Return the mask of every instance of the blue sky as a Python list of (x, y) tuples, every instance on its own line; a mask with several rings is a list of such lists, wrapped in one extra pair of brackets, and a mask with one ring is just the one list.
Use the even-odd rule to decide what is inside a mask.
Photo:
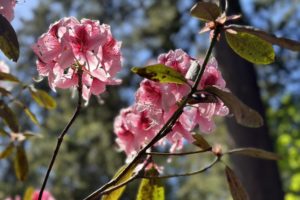
[(19, 0), (17, 4), (16, 3), (15, 12), (15, 18), (12, 22), (13, 27), (16, 29), (17, 29), (21, 28), (22, 24), (20, 20), (22, 18), (29, 19), (33, 17), (32, 13), (32, 9), (37, 6), (38, 2), (38, 0)]

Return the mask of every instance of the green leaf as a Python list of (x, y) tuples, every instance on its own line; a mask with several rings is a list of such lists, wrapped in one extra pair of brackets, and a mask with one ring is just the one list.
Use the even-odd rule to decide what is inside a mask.
[(10, 134), (2, 128), (0, 128), (0, 136), (9, 136), (10, 138)]
[(192, 16), (199, 18), (200, 20), (207, 21), (213, 21), (217, 19), (221, 14), (221, 10), (218, 5), (217, 5), (213, 3), (205, 2), (199, 2), (192, 7), (190, 12)]
[(23, 195), (23, 200), (32, 200), (33, 195), (35, 191), (35, 188), (31, 187), (28, 187), (25, 192), (24, 197)]
[(224, 91), (216, 87), (212, 86), (209, 86), (205, 88), (205, 92), (206, 91), (215, 95), (221, 99), (234, 115), (235, 118), (237, 122), (241, 125), (254, 128), (261, 127), (263, 124), (263, 119), (258, 112), (257, 112), (246, 105), (242, 102), (230, 92)]
[(34, 113), (33, 113), (28, 109), (30, 108), (24, 107), (24, 111), (25, 113), (34, 124), (39, 125), (39, 123)]
[(22, 134), (27, 138), (35, 137), (39, 137), (41, 136), (37, 133), (32, 132), (28, 131), (26, 131)]
[(209, 149), (211, 149), (212, 148), (210, 144), (199, 134), (193, 134), (192, 137), (196, 140), (192, 143), (195, 145), (199, 147), (204, 150)]
[(6, 157), (10, 156), (13, 151), (14, 147), (13, 143), (11, 143), (1, 152), (0, 153), (0, 159), (6, 158)]
[(156, 65), (152, 65), (141, 68), (137, 67), (133, 67), (131, 70), (135, 73), (143, 77), (156, 82), (165, 83), (172, 83), (183, 84), (187, 82), (187, 81), (183, 75), (175, 70), (169, 67), (162, 64), (154, 64)]
[(277, 37), (276, 36), (250, 26), (232, 25), (230, 25), (225, 28), (227, 29), (231, 29), (235, 31), (242, 32), (246, 32), (255, 35), (260, 38), (268, 42), (274, 44), (272, 45), (276, 45), (295, 51), (300, 51), (300, 42), (298, 41), (293, 40), (285, 38)]
[(225, 170), (227, 181), (229, 185), (230, 191), (233, 198), (233, 200), (249, 200), (249, 197), (246, 191), (242, 185), (238, 178), (235, 174), (233, 170), (231, 170), (227, 165), (225, 169)]
[(14, 160), (14, 166), (16, 175), (19, 180), (24, 181), (27, 177), (29, 169), (27, 157), (23, 146), (21, 145), (19, 146), (17, 146), (17, 153)]
[(7, 96), (11, 94), (12, 93), (4, 88), (0, 87), (0, 92), (2, 96)]
[[(123, 186), (118, 188), (114, 190), (108, 194), (104, 195), (103, 194), (102, 200), (118, 200), (120, 198), (126, 187), (126, 185)], [(117, 180), (116, 184), (109, 188), (111, 188), (115, 186), (119, 185), (125, 182), (131, 178), (134, 173), (135, 166), (134, 166), (129, 170), (128, 170), (126, 174), (118, 181)], [(124, 165), (117, 171), (113, 178), (117, 177), (120, 174), (124, 171), (127, 166), (128, 165)]]
[(164, 188), (158, 179), (152, 178), (154, 179), (145, 179), (143, 178), (140, 184), (136, 200), (164, 200), (165, 198), (165, 193)]
[(0, 80), (3, 81), (17, 82), (18, 84), (20, 82), (17, 77), (14, 76), (8, 73), (0, 72)]
[(258, 64), (269, 64), (273, 62), (274, 62), (275, 56), (274, 50), (271, 44), (260, 38), (252, 34), (244, 32), (238, 32), (234, 34), (226, 32), (225, 31), (226, 39), (229, 45), (235, 52), (236, 53), (243, 58), (253, 63)]
[(36, 89), (32, 90), (31, 88), (30, 92), (31, 90), (32, 99), (33, 97), (34, 101), (36, 101), (38, 105), (47, 109), (52, 109), (56, 108), (56, 103), (55, 101), (49, 94), (42, 90)]
[(10, 23), (4, 16), (0, 15), (0, 48), (5, 55), (10, 59), (11, 59), (16, 62), (18, 60), (19, 56), (19, 45), (16, 33)]
[(19, 132), (19, 126), (18, 121), (13, 111), (2, 101), (0, 101), (0, 116), (12, 131), (17, 132), (15, 133)]
[(260, 149), (254, 148), (236, 148), (238, 149), (234, 149), (227, 152), (224, 154), (237, 154), (249, 156), (263, 159), (272, 160), (278, 160), (281, 158), (277, 154)]

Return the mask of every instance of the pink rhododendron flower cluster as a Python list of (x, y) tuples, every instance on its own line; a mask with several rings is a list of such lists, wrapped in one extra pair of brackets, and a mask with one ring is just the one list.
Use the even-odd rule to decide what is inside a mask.
[[(43, 193), (42, 200), (55, 200), (55, 199), (49, 191), (45, 190)], [(35, 190), (32, 195), (31, 198), (31, 200), (38, 200), (40, 190), (39, 192), (39, 190)], [(20, 195), (15, 196), (14, 198), (12, 197), (8, 197), (4, 199), (6, 200), (22, 200), (22, 199)]]
[[(130, 157), (136, 154), (138, 150), (154, 137), (175, 111), (178, 107), (178, 103), (190, 92), (190, 87), (186, 84), (182, 85), (170, 83), (163, 84), (144, 79), (141, 83), (136, 93), (135, 102), (131, 107), (121, 110), (120, 115), (116, 117), (114, 124), (114, 131), (117, 136), (116, 141), (120, 149), (124, 151)], [(215, 115), (223, 116), (228, 114), (228, 109), (219, 99), (217, 102), (201, 103), (195, 104), (191, 106), (187, 106), (167, 137), (158, 144), (163, 144), (168, 142), (172, 145), (170, 151), (174, 151), (182, 148), (183, 144), (183, 138), (192, 143), (193, 139), (190, 132), (198, 126), (203, 133), (209, 133), (214, 129), (215, 125), (212, 119)], [(158, 63), (161, 63), (174, 69), (185, 76), (189, 69), (192, 63), (195, 59), (191, 57), (181, 49), (162, 54), (158, 58)], [(224, 89), (226, 84), (217, 67), (216, 59), (212, 59), (208, 64), (205, 70), (201, 80), (198, 86), (198, 90), (202, 90), (207, 86), (212, 85)], [(189, 80), (191, 84), (193, 80)], [(199, 64), (202, 61), (198, 60)]]
[(121, 56), (120, 49), (122, 43), (113, 38), (109, 25), (101, 24), (97, 21), (87, 19), (83, 19), (80, 21), (73, 17), (64, 18), (51, 25), (47, 33), (44, 33), (33, 46), (34, 51), (38, 57), (37, 64), (37, 68), (40, 75), (45, 77), (47, 76), (50, 87), (55, 91), (55, 88), (70, 88), (78, 86), (78, 72), (80, 67), (83, 72), (82, 76), (83, 92), (82, 96), (87, 102), (91, 95), (98, 95), (104, 92), (106, 88), (106, 85), (113, 85), (118, 84), (122, 81), (115, 78), (116, 74), (121, 70)]
[(14, 8), (16, 4), (16, 0), (1, 0), (0, 3), (0, 14), (4, 16), (8, 21), (12, 21), (14, 17)]
[[(50, 192), (45, 190), (43, 193), (42, 200), (55, 200), (55, 199)], [(39, 192), (41, 191), (37, 190), (33, 193), (32, 198), (32, 200), (38, 200), (39, 194)]]

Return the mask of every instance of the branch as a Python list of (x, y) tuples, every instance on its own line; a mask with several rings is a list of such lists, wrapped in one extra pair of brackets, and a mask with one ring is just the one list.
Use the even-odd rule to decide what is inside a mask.
[(101, 195), (107, 194), (117, 189), (126, 185), (136, 179), (140, 177), (141, 177), (141, 173), (144, 172), (145, 169), (149, 164), (152, 160), (152, 159), (150, 156), (146, 161), (142, 168), (135, 174), (127, 180), (115, 186), (111, 187), (106, 190), (102, 192), (101, 191)]
[(57, 156), (60, 149), (60, 147), (63, 141), (64, 137), (78, 116), (80, 112), (81, 108), (82, 100), (82, 70), (80, 69), (78, 69), (78, 85), (77, 89), (78, 93), (78, 100), (76, 108), (72, 117), (68, 123), (60, 134), (58, 138), (55, 150), (54, 149), (53, 155), (47, 170), (39, 195), (38, 200), (42, 200), (43, 193), (45, 188), (51, 171)]
[(220, 161), (220, 157), (216, 157), (216, 159), (211, 163), (207, 166), (199, 170), (191, 172), (181, 174), (177, 174), (161, 176), (144, 176), (140, 178), (156, 179), (163, 179), (179, 177), (186, 176), (190, 176), (205, 172), (206, 171), (211, 168), (217, 163)]
[(218, 25), (214, 31), (213, 37), (210, 43), (209, 49), (206, 53), (201, 69), (198, 74), (197, 73), (196, 79), (190, 92), (182, 101), (178, 108), (162, 128), (159, 132), (145, 147), (141, 149), (135, 157), (119, 175), (95, 191), (85, 198), (83, 199), (86, 200), (98, 200), (100, 197), (102, 192), (106, 190), (107, 188), (111, 187), (117, 183), (131, 168), (134, 164), (138, 163), (146, 154), (147, 149), (151, 147), (157, 142), (164, 137), (171, 131), (173, 126), (181, 115), (183, 111), (183, 109), (186, 105), (188, 101), (196, 91), (205, 69), (215, 44), (218, 36), (221, 31), (221, 27), (219, 26)]
[(196, 154), (203, 153), (211, 151), (211, 148), (206, 149), (202, 150), (201, 150), (189, 152), (172, 153), (168, 153), (154, 152), (149, 152), (145, 153), (148, 155), (157, 156), (178, 156), (187, 155)]

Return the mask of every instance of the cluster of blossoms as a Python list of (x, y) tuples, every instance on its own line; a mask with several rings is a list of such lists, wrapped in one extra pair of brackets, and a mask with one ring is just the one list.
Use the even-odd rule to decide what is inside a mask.
[[(42, 200), (55, 200), (55, 199), (50, 192), (46, 191), (43, 192)], [(32, 195), (31, 200), (38, 200), (39, 194), (39, 190), (36, 190)], [(14, 197), (15, 198), (9, 197), (5, 198), (5, 200), (21, 200), (21, 197), (18, 195)]]
[(106, 88), (106, 85), (114, 85), (122, 82), (118, 79), (114, 78), (116, 74), (121, 68), (121, 55), (120, 51), (121, 43), (113, 38), (109, 25), (103, 24), (100, 25), (99, 21), (96, 21), (88, 19), (83, 19), (80, 21), (73, 17), (64, 18), (51, 25), (47, 33), (44, 33), (32, 47), (38, 57), (37, 64), (39, 75), (46, 77), (47, 75), (50, 87), (55, 91), (55, 88), (75, 88), (78, 84), (78, 75), (79, 71), (82, 71), (83, 98), (88, 101), (91, 95), (98, 95), (104, 92)]
[[(135, 103), (128, 108), (121, 110), (120, 115), (116, 117), (114, 124), (114, 131), (117, 136), (116, 141), (120, 149), (124, 151), (129, 158), (136, 154), (138, 150), (150, 141), (158, 132), (176, 110), (180, 101), (189, 93), (191, 88), (187, 84), (182, 85), (171, 83), (163, 84), (144, 79), (140, 84), (135, 97)], [(184, 111), (166, 138), (160, 141), (159, 144), (164, 144), (168, 141), (171, 145), (171, 152), (182, 148), (184, 138), (191, 143), (193, 140), (191, 133), (197, 125), (203, 133), (209, 133), (214, 129), (215, 125), (212, 119), (214, 115), (223, 116), (228, 114), (228, 108), (219, 100), (214, 102), (200, 103), (185, 107)], [(196, 60), (180, 49), (163, 54), (158, 57), (158, 62), (172, 68), (186, 76), (192, 62), (201, 62), (200, 60)], [(213, 59), (208, 63), (198, 87), (198, 91), (202, 90), (207, 86), (215, 86), (224, 89), (226, 84), (219, 71), (215, 59)], [(192, 84), (192, 80), (188, 80)]]
[[(42, 196), (42, 200), (55, 200), (55, 199), (49, 191), (44, 191)], [(32, 198), (32, 200), (38, 200), (39, 195), (40, 191), (38, 190), (37, 190), (33, 193)]]
[(16, 0), (1, 0), (0, 3), (0, 14), (4, 16), (8, 21), (12, 21), (14, 17), (14, 8), (16, 4)]

